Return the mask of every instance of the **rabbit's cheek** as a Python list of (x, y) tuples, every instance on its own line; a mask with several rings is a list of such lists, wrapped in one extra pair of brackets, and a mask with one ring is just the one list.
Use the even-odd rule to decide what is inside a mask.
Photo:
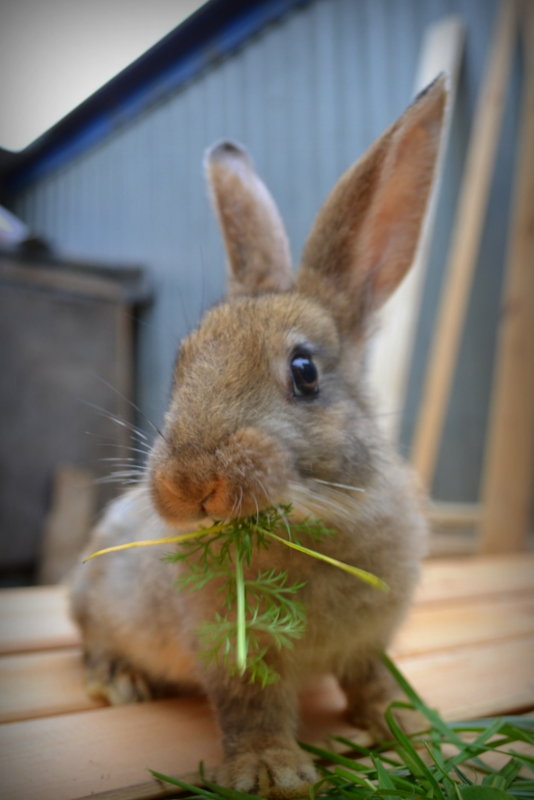
[(267, 433), (254, 427), (244, 427), (236, 431), (216, 453), (219, 474), (224, 475), (228, 490), (227, 505), (222, 507), (225, 498), (214, 496), (207, 505), (207, 509), (211, 516), (221, 516), (224, 509), (224, 516), (246, 516), (279, 501), (285, 493), (288, 481), (293, 476), (291, 468), (292, 458), (286, 447)]

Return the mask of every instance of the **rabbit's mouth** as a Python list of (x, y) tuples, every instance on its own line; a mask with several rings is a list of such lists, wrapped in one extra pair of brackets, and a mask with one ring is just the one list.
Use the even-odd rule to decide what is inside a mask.
[(285, 447), (265, 432), (253, 427), (243, 427), (221, 443), (214, 451), (204, 452), (190, 446), (168, 448), (163, 445), (154, 452), (150, 469), (150, 483), (155, 506), (159, 514), (168, 522), (175, 524), (199, 520), (203, 518), (228, 519), (250, 516), (271, 505), (278, 503), (287, 493), (288, 481), (294, 476), (291, 467), (292, 459)]

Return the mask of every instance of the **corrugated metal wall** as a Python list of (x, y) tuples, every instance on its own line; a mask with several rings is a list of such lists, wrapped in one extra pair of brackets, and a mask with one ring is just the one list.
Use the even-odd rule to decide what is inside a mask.
[[(166, 405), (171, 367), (178, 341), (196, 321), (202, 309), (220, 297), (223, 290), (224, 259), (215, 224), (210, 211), (201, 167), (204, 148), (218, 138), (232, 137), (246, 144), (279, 204), (297, 257), (317, 209), (337, 177), (409, 103), (422, 34), (428, 24), (449, 13), (460, 13), (467, 24), (466, 50), (433, 259), (425, 299), (403, 433), (403, 448), (407, 447), (416, 410), (429, 335), (432, 324), (470, 120), (489, 43), (496, 7), (496, 0), (315, 0), (288, 13), (282, 20), (265, 28), (236, 53), (221, 61), (89, 151), (23, 191), (14, 201), (15, 210), (38, 232), (52, 239), (61, 251), (102, 259), (117, 259), (145, 263), (152, 274), (157, 300), (141, 321), (138, 402), (145, 413), (158, 422)], [(476, 283), (435, 489), (436, 497), (469, 501), (477, 496), (489, 391), (513, 149), (516, 96), (510, 98)]]

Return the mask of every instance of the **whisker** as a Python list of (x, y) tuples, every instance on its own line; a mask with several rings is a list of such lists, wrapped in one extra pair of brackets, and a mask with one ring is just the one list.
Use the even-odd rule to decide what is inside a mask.
[(123, 419), (117, 415), (102, 407), (87, 400), (82, 399), (79, 401), (97, 411), (102, 416), (110, 420), (123, 427), (135, 435), (139, 437), (144, 441), (148, 442), (148, 437), (136, 426), (132, 423)]
[(120, 457), (103, 457), (99, 458), (100, 461), (107, 462), (120, 462), (125, 464), (130, 463), (133, 465), (137, 464), (137, 457), (118, 456)]
[(149, 418), (141, 408), (114, 386), (97, 373), (93, 372), (93, 376), (108, 388), (113, 391), (141, 416), (156, 433), (164, 439), (163, 434), (156, 424)]
[(150, 452), (152, 448), (151, 442), (145, 437), (141, 440), (141, 432), (133, 431), (140, 440), (135, 442), (138, 451), (133, 445), (111, 440), (100, 433), (96, 433), (93, 431), (85, 430), (84, 434), (98, 440), (96, 443), (98, 447), (114, 447), (118, 449), (122, 449), (140, 452)]
[[(146, 448), (132, 447), (111, 442), (101, 442), (96, 444), (100, 447), (111, 447), (115, 449), (115, 450), (124, 451), (124, 456), (125, 458), (127, 453), (135, 453), (145, 457), (148, 457), (151, 453), (151, 448)], [(136, 456), (131, 459), (134, 461), (139, 461), (138, 457)], [(103, 456), (101, 460), (104, 460)]]
[(139, 478), (123, 478), (117, 477), (109, 476), (107, 477), (95, 479), (94, 483), (98, 485), (104, 485), (116, 483), (125, 486), (136, 486), (139, 482)]
[(366, 492), (365, 488), (353, 486), (336, 482), (329, 481), (322, 479), (312, 478), (313, 481), (329, 486), (336, 488), (344, 489), (353, 491)]
[(256, 524), (259, 524), (259, 520), (260, 510), (258, 502), (255, 494), (252, 494), (252, 498), (256, 507)]
[(148, 475), (148, 471), (145, 466), (126, 462), (114, 461), (111, 466), (115, 468), (113, 474), (120, 470), (126, 471), (132, 474), (135, 474), (139, 476), (143, 476)]
[(112, 483), (139, 483), (146, 474), (145, 470), (128, 466), (129, 467), (122, 470), (118, 470), (95, 480), (95, 483), (99, 484)]
[(288, 538), (291, 542), (292, 538), (292, 533), (288, 518), (285, 514), (282, 514), (282, 519), (288, 535)]
[(291, 502), (299, 511), (339, 522), (353, 523), (353, 513), (351, 509), (346, 508), (332, 497), (325, 494), (313, 492), (307, 487), (300, 484), (291, 482), (289, 486)]
[(243, 496), (243, 487), (239, 485), (239, 496), (234, 499), (231, 510), (230, 514), (232, 518), (237, 516), (241, 507)]

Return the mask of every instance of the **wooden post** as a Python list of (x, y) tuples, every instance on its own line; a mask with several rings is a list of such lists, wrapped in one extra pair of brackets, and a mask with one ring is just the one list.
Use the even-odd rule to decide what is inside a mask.
[(452, 243), (445, 275), (445, 283), (432, 347), (430, 352), (421, 408), (412, 447), (412, 461), (424, 485), (430, 489), (434, 475), (440, 441), (474, 272), (495, 158), (516, 31), (516, 10), (514, 0), (503, 0), (499, 13), (485, 78), (478, 104), (470, 139)]
[(525, 2), (522, 23), (524, 49), (524, 80), (519, 140), (501, 319), (497, 352), (497, 364), (493, 390), (487, 450), (482, 489), (483, 509), (479, 548), (481, 552), (492, 553), (524, 549), (532, 511), (532, 493), (534, 485), (534, 50), (534, 4)]
[(95, 489), (94, 476), (86, 470), (66, 464), (57, 468), (54, 478), (53, 495), (51, 509), (44, 527), (38, 576), (39, 584), (52, 584), (63, 580), (77, 562), (89, 535), (95, 509)]

